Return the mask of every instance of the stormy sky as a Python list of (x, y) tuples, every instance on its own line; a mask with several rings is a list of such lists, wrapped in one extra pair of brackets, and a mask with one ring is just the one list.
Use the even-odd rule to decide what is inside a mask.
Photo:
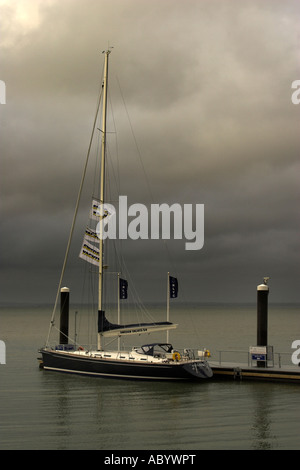
[[(171, 241), (166, 249), (164, 242), (151, 240), (129, 241), (124, 248), (132, 278), (143, 300), (164, 300), (167, 270), (178, 277), (180, 299), (196, 302), (256, 302), (256, 287), (266, 275), (270, 277), (270, 302), (300, 302), (299, 275), (299, 131), (300, 107), (291, 102), (292, 82), (300, 78), (299, 62), (300, 40), (300, 4), (296, 0), (0, 0), (0, 79), (6, 83), (6, 104), (0, 104), (1, 200), (1, 302), (22, 303), (54, 301), (83, 167), (91, 133), (103, 64), (102, 51), (111, 45), (109, 103), (113, 117), (109, 122), (110, 139), (116, 143), (115, 133), (118, 129), (118, 161), (122, 178), (121, 191), (132, 203), (205, 204), (205, 235), (203, 249), (189, 252), (184, 247), (185, 240)], [(70, 262), (72, 267), (64, 281), (78, 295), (78, 289), (75, 278), (83, 262), (78, 259), (81, 241), (77, 234)]]

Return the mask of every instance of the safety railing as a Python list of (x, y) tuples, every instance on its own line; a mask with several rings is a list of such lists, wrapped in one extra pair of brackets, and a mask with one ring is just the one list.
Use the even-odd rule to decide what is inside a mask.
[[(224, 357), (226, 354), (226, 362), (229, 362), (228, 357), (230, 355), (231, 362), (246, 363), (250, 366), (252, 365), (251, 354), (248, 350), (237, 350), (229, 349), (227, 350), (217, 350), (218, 356), (218, 361), (221, 366), (225, 361)], [(280, 368), (284, 365), (292, 365), (291, 358), (291, 352), (274, 352), (272, 360), (267, 362), (271, 362), (271, 366), (275, 367), (275, 366)], [(289, 360), (285, 360), (288, 356)]]

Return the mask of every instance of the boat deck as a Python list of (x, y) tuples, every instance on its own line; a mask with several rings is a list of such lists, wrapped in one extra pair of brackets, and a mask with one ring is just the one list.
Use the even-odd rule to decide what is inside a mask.
[(108, 351), (86, 350), (82, 348), (74, 349), (67, 348), (66, 350), (62, 349), (51, 349), (50, 347), (49, 351), (55, 351), (67, 356), (77, 356), (81, 357), (105, 360), (111, 360), (123, 362), (131, 362), (136, 361), (136, 362), (159, 363), (171, 363), (177, 365), (184, 363), (186, 364), (203, 363), (203, 358), (197, 357), (192, 358), (187, 355), (181, 354), (177, 351), (173, 353), (167, 353), (151, 355), (142, 354), (134, 349), (129, 351)]

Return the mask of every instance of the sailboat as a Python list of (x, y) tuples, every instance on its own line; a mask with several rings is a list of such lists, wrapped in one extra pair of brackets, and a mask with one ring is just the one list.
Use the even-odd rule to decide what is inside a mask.
[[(175, 349), (169, 341), (169, 331), (179, 326), (169, 321), (169, 299), (167, 306), (167, 320), (161, 322), (121, 324), (118, 312), (118, 323), (109, 322), (104, 309), (104, 284), (105, 266), (103, 260), (103, 234), (105, 219), (105, 214), (102, 209), (105, 201), (105, 176), (107, 100), (108, 78), (108, 63), (111, 50), (109, 49), (104, 52), (104, 75), (102, 85), (102, 127), (100, 188), (99, 201), (93, 200), (92, 208), (93, 214), (99, 217), (98, 234), (88, 228), (80, 254), (80, 257), (97, 266), (98, 286), (98, 317), (97, 348), (86, 348), (69, 340), (69, 288), (61, 286), (68, 254), (66, 254), (45, 346), (40, 349), (41, 357), (41, 367), (45, 370), (54, 371), (106, 378), (113, 378), (172, 381), (181, 380), (199, 380), (212, 378), (213, 373), (206, 359), (209, 352), (205, 350), (195, 353), (192, 349), (186, 348), (182, 351)], [(137, 336), (167, 330), (167, 342), (148, 343), (128, 350), (121, 350), (120, 345), (120, 338), (129, 335)], [(51, 347), (49, 341), (51, 331), (55, 323), (55, 313), (59, 297), (61, 305), (60, 313), (59, 344)], [(178, 287), (177, 278), (172, 276), (168, 273), (167, 286), (167, 299), (177, 297)], [(128, 283), (118, 275), (118, 299), (126, 298)], [(107, 350), (102, 341), (113, 337), (118, 339), (118, 350)], [(80, 189), (67, 249), (68, 253), (75, 222), (81, 190)], [(97, 240), (98, 246), (89, 242), (93, 238)]]

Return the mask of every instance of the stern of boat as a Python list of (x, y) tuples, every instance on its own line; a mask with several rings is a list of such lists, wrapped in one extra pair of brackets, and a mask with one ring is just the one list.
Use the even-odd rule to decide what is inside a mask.
[(189, 362), (184, 365), (183, 366), (184, 370), (190, 374), (190, 375), (200, 379), (206, 379), (210, 378), (214, 375), (213, 374), (212, 370), (209, 365), (206, 361), (196, 361), (192, 362)]

